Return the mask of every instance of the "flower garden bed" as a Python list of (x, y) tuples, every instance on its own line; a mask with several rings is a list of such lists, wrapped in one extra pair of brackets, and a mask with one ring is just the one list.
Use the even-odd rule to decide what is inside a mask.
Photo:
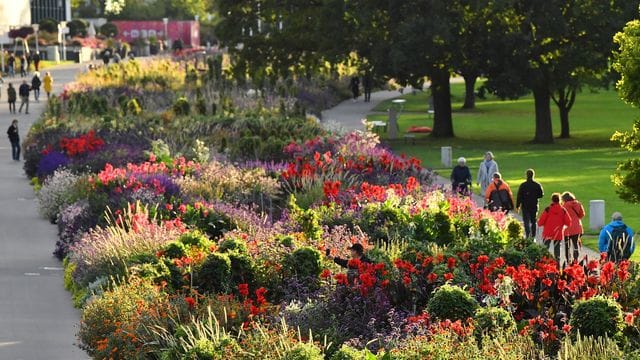
[[(369, 133), (330, 134), (284, 106), (217, 97), (220, 112), (191, 115), (173, 93), (188, 90), (188, 84), (177, 81), (174, 64), (164, 64), (165, 77), (157, 67), (139, 68), (129, 77), (118, 80), (103, 72), (93, 76), (107, 77), (95, 85), (90, 78), (67, 91), (61, 101), (53, 101), (26, 141), (26, 173), (34, 178), (43, 215), (60, 228), (55, 254), (64, 261), (66, 286), (83, 315), (78, 334), (81, 347), (97, 359), (487, 359), (535, 359), (559, 356), (567, 359), (632, 357), (638, 347), (638, 272), (633, 264), (593, 261), (560, 269), (545, 249), (522, 239), (521, 224), (431, 186), (432, 175), (418, 161), (393, 154)], [(346, 257), (352, 243), (363, 243), (371, 263), (350, 260), (347, 268), (341, 268), (325, 255)], [(205, 76), (193, 82), (206, 88)], [(90, 106), (92, 114), (81, 111)]]

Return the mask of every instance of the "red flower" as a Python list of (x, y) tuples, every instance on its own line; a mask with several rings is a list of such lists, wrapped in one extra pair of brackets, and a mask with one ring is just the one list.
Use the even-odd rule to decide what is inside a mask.
[(196, 302), (194, 298), (192, 297), (185, 297), (184, 299), (186, 303), (187, 304), (189, 309), (192, 310), (195, 308)]
[(449, 269), (453, 269), (456, 265), (456, 259), (452, 257), (449, 257), (447, 261), (447, 266)]
[(437, 281), (438, 277), (438, 275), (434, 273), (429, 273), (427, 276), (428, 281), (431, 283)]
[(480, 264), (484, 264), (488, 263), (489, 259), (490, 258), (486, 255), (480, 255), (479, 257), (478, 255), (477, 262)]
[(249, 293), (249, 288), (247, 283), (242, 283), (244, 284), (239, 284), (238, 287), (239, 292), (244, 298), (248, 297)]
[(572, 326), (568, 324), (564, 324), (566, 325), (563, 325), (562, 329), (564, 333), (569, 334), (572, 328)]
[(326, 279), (330, 277), (331, 277), (331, 271), (328, 269), (324, 269), (320, 275), (320, 276), (322, 279)]
[(403, 282), (406, 286), (410, 286), (411, 284), (411, 278), (409, 276), (405, 275), (403, 278)]
[(445, 281), (449, 281), (453, 279), (454, 275), (451, 273), (445, 273), (444, 276)]
[(348, 285), (349, 283), (348, 279), (346, 274), (342, 273), (340, 273), (335, 275), (334, 274), (334, 279), (336, 280), (338, 284), (344, 285)]
[(627, 325), (633, 325), (634, 321), (634, 317), (633, 313), (627, 313), (625, 316), (624, 320)]

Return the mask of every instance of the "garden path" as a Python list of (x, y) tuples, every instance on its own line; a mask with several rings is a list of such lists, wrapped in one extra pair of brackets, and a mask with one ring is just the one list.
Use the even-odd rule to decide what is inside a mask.
[[(381, 102), (397, 97), (402, 94), (398, 91), (378, 91), (371, 94), (371, 102), (365, 103), (361, 96), (356, 103), (350, 99), (345, 101), (330, 109), (323, 111), (322, 116), (322, 122), (331, 127), (335, 125), (347, 131), (352, 130), (364, 130), (362, 120), (372, 113), (374, 108)], [(581, 251), (580, 258), (587, 256), (591, 259), (599, 259), (599, 254), (589, 248), (582, 246)], [(447, 189), (451, 187), (451, 183), (448, 177), (445, 177), (438, 174), (435, 183), (437, 185)], [(483, 205), (484, 201), (483, 197), (477, 194), (473, 194), (474, 201), (479, 205)], [(511, 215), (520, 221), (523, 221), (519, 214), (513, 214)], [(459, 82), (464, 80), (459, 78), (453, 78), (452, 82)], [(512, 190), (517, 190), (516, 184), (512, 184)], [(561, 252), (561, 257), (564, 257), (564, 248)]]
[[(57, 238), (56, 227), (40, 217), (32, 188), (22, 169), (22, 163), (11, 160), (10, 145), (5, 135), (0, 142), (0, 359), (66, 359), (86, 359), (87, 355), (74, 345), (80, 313), (73, 308), (69, 293), (64, 290), (62, 264), (51, 255)], [(19, 120), (19, 132), (23, 141), (32, 124), (43, 112), (46, 102), (46, 94), (42, 91), (39, 103), (30, 102), (30, 114), (10, 114), (8, 110), (6, 90), (9, 82), (17, 88), (22, 81), (19, 77), (5, 78), (0, 99), (0, 122), (4, 127), (0, 129), (3, 133), (13, 119)], [(68, 65), (49, 69), (54, 79), (54, 93), (60, 93), (64, 84), (72, 82), (81, 65)]]

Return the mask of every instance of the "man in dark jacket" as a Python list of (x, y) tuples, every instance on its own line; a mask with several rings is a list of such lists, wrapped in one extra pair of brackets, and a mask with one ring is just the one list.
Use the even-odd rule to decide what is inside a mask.
[(9, 82), (7, 91), (10, 113), (15, 114), (16, 112), (16, 105), (15, 105), (17, 98), (16, 89), (12, 86), (14, 85), (10, 83)]
[(458, 159), (458, 165), (453, 169), (450, 177), (452, 185), (452, 191), (466, 196), (470, 195), (470, 186), (472, 183), (472, 177), (469, 169), (466, 164), (466, 160), (463, 156)]
[(18, 112), (21, 113), (24, 105), (26, 105), (26, 109), (25, 114), (29, 114), (29, 95), (31, 88), (25, 79), (20, 86), (18, 92), (21, 99), (21, 105), (19, 108)]
[(11, 143), (12, 149), (12, 157), (14, 161), (19, 161), (20, 157), (20, 141), (18, 129), (18, 121), (14, 119), (11, 125), (8, 129), (7, 134)]
[(536, 223), (538, 208), (538, 200), (544, 196), (543, 188), (538, 182), (534, 180), (535, 173), (533, 169), (527, 169), (526, 174), (527, 180), (520, 185), (517, 195), (516, 209), (521, 210), (525, 229), (525, 234), (527, 238), (535, 238), (536, 234)]
[[(364, 250), (363, 246), (359, 243), (354, 243), (349, 249), (351, 252), (351, 259), (343, 259), (338, 257), (334, 257), (333, 260), (335, 263), (345, 268), (353, 268), (348, 264), (352, 260), (358, 260), (362, 263), (371, 263), (371, 260), (367, 258), (364, 254)], [(330, 252), (331, 251), (327, 250), (327, 257), (331, 259)]]

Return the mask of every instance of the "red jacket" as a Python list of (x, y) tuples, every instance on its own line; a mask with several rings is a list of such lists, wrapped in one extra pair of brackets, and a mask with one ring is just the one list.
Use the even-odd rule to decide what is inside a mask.
[(571, 219), (567, 211), (559, 203), (553, 203), (544, 210), (538, 222), (538, 226), (543, 226), (544, 228), (542, 236), (544, 240), (549, 240), (560, 241), (564, 239), (564, 235), (565, 227), (569, 227), (571, 224)]
[(585, 215), (584, 209), (581, 203), (577, 200), (572, 200), (564, 203), (563, 206), (567, 211), (571, 219), (571, 225), (565, 229), (565, 236), (579, 235), (583, 234), (583, 228), (581, 220)]

